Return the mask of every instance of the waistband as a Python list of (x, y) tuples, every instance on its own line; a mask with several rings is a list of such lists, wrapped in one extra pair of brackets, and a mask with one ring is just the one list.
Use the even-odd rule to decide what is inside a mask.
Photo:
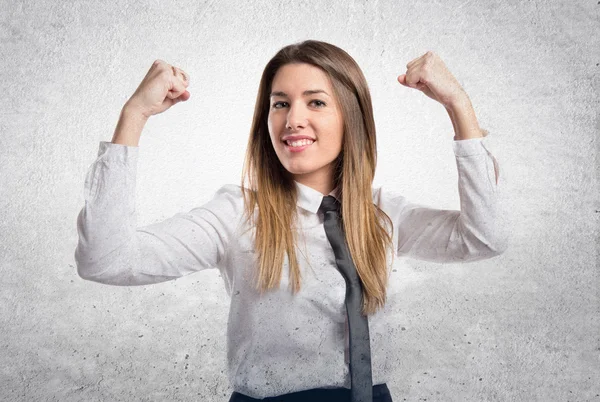
[[(268, 397), (261, 399), (256, 399), (234, 391), (231, 396), (228, 402), (252, 402), (256, 401), (271, 402), (304, 402), (308, 401), (315, 402), (350, 402), (350, 389), (346, 388), (333, 388), (329, 389), (323, 388), (316, 388), (272, 397)], [(386, 383), (373, 386), (373, 402), (392, 402), (391, 395)]]

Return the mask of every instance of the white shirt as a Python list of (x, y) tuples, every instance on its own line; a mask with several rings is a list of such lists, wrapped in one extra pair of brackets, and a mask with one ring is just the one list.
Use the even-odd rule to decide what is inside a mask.
[[(77, 224), (79, 241), (74, 255), (79, 275), (86, 280), (115, 285), (143, 285), (166, 281), (209, 268), (218, 268), (231, 301), (227, 329), (227, 350), (228, 374), (233, 390), (255, 398), (262, 398), (314, 388), (350, 387), (348, 360), (348, 336), (345, 307), (345, 281), (337, 269), (333, 252), (325, 233), (322, 214), (318, 209), (324, 195), (311, 188), (296, 182), (299, 193), (297, 207), (299, 228), (304, 232), (305, 249), (301, 236), (297, 253), (302, 275), (301, 290), (294, 298), (288, 288), (289, 268), (286, 254), (280, 287), (260, 298), (252, 286), (251, 274), (255, 257), (252, 240), (253, 231), (242, 226), (243, 202), (240, 185), (225, 184), (203, 205), (160, 222), (137, 228), (135, 209), (136, 172), (139, 148), (101, 141), (96, 161), (90, 166), (85, 181), (85, 204), (78, 216)], [(408, 202), (404, 197), (380, 187), (373, 189), (373, 201), (389, 215), (394, 224), (393, 240), (397, 255), (437, 262), (475, 261), (499, 255), (506, 247), (507, 237), (498, 222), (498, 163), (483, 142), (485, 138), (452, 141), (458, 169), (458, 186), (461, 210), (439, 210)], [(392, 363), (388, 360), (395, 342), (386, 323), (389, 318), (384, 309), (369, 317), (373, 385), (388, 382)], [(388, 270), (392, 266), (388, 253)]]

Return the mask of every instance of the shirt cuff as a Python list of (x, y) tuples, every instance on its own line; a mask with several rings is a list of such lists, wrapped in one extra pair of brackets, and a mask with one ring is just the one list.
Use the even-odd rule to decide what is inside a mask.
[(460, 140), (453, 140), (453, 149), (456, 156), (463, 157), (473, 155), (482, 154), (487, 152), (485, 148), (482, 143), (482, 140), (486, 137), (480, 137), (476, 138)]
[(100, 141), (98, 153), (98, 157), (121, 160), (137, 160), (138, 155), (139, 151), (139, 147), (131, 146), (120, 144), (116, 144), (111, 142), (105, 141)]

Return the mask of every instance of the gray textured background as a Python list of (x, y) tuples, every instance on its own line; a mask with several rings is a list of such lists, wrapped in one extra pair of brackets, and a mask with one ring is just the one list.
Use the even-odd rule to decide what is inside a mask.
[(217, 2), (213, 1), (151, 2), (30, 2), (1, 0), (0, 5), (0, 76), (3, 94), (0, 105), (0, 399), (19, 401), (182, 400), (227, 401), (231, 392), (225, 369), (225, 332), (229, 300), (217, 270), (208, 270), (166, 283), (142, 287), (115, 287), (86, 282), (77, 276), (73, 255), (77, 241), (76, 217), (83, 205), (83, 179), (101, 140), (110, 141), (121, 109), (157, 57), (184, 69), (191, 77), (190, 100), (150, 119), (140, 142), (137, 195), (138, 225), (150, 224), (202, 204), (224, 183), (238, 183), (260, 74), (269, 58), (283, 45), (306, 39), (326, 40), (347, 50), (361, 66), (372, 90), (378, 133), (379, 162), (376, 182), (398, 190), (414, 201), (441, 208), (459, 208), (451, 124), (444, 108), (418, 91), (401, 86), (395, 78), (405, 72), (406, 63), (430, 50), (439, 54), (470, 95), (481, 126), (489, 130), (489, 143), (498, 159), (511, 238), (508, 250), (498, 258), (469, 264), (436, 264), (408, 259), (397, 266), (389, 299), (397, 325), (405, 329), (397, 340), (397, 363), (389, 386), (395, 401), (600, 401), (600, 352), (598, 256), (600, 205), (598, 179), (600, 5), (599, 1), (437, 1), (319, 2), (293, 1)]

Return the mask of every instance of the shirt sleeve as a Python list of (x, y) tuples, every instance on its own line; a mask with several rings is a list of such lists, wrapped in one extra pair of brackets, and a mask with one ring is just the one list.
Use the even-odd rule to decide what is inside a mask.
[(408, 202), (404, 197), (399, 196), (394, 200), (395, 208), (401, 212), (395, 216), (398, 233), (397, 256), (408, 256), (423, 260), (441, 263), (460, 261), (464, 262), (481, 260), (499, 255), (506, 249), (508, 237), (501, 224), (499, 200), (500, 189), (499, 182), (500, 175), (498, 162), (481, 138), (454, 141), (453, 146), (458, 172), (458, 187), (461, 211), (433, 209), (425, 205)]
[(135, 205), (136, 172), (139, 148), (101, 141), (97, 159), (89, 168), (85, 179), (84, 192), (85, 203), (77, 218), (78, 242), (74, 255), (79, 276), (84, 279), (105, 284), (129, 286), (150, 284), (167, 281), (201, 270), (216, 267), (223, 256), (232, 233), (231, 225), (236, 214), (237, 202), (233, 185), (226, 185), (219, 189), (210, 201), (185, 213), (181, 212), (163, 221), (138, 228)]

